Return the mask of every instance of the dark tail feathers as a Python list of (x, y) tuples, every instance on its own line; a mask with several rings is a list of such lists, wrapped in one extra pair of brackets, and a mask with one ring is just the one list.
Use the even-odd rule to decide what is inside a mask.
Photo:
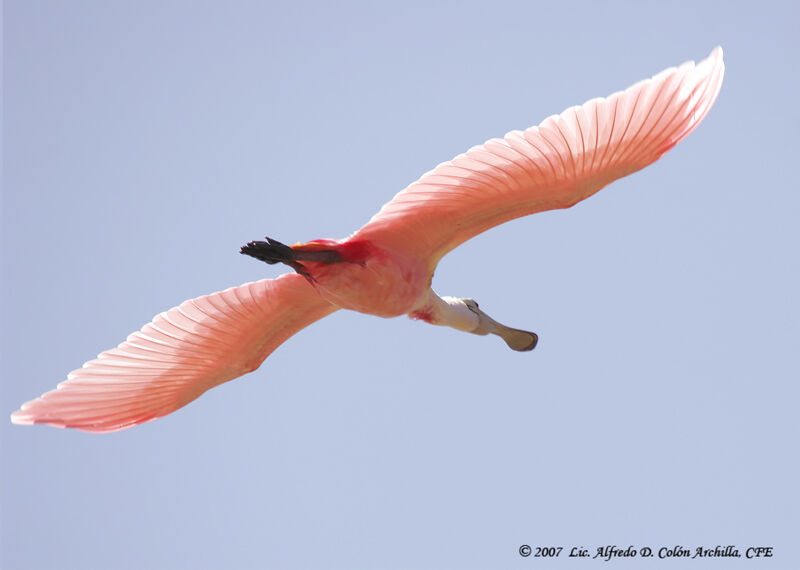
[(296, 260), (295, 253), (290, 247), (266, 236), (266, 241), (252, 241), (241, 247), (240, 253), (250, 256), (270, 264), (283, 263), (290, 264)]
[(311, 279), (310, 275), (301, 262), (308, 261), (323, 263), (333, 263), (342, 261), (340, 254), (334, 250), (326, 250), (312, 251), (296, 250), (266, 236), (266, 241), (252, 241), (241, 247), (240, 253), (250, 256), (270, 264), (283, 263), (291, 267), (298, 273)]

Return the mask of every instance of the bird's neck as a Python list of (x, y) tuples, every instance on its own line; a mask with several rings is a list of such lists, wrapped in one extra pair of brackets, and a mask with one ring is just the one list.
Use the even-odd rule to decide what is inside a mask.
[(462, 300), (454, 297), (440, 297), (431, 289), (429, 289), (423, 301), (414, 309), (408, 313), (409, 317), (416, 320), (422, 320), (431, 324), (446, 326), (467, 332), (473, 332), (480, 326), (480, 317), (470, 310)]

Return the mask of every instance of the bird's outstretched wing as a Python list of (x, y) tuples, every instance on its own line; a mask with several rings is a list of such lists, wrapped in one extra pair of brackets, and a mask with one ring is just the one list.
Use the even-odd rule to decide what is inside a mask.
[(541, 211), (569, 207), (593, 194), (614, 180), (651, 164), (685, 137), (700, 123), (716, 99), (722, 83), (724, 66), (721, 48), (716, 47), (708, 58), (696, 65), (692, 62), (668, 69), (604, 99), (594, 99), (546, 119), (539, 125), (523, 131), (512, 131), (502, 139), (493, 139), (437, 167), (399, 193), (353, 236), (364, 238), (397, 252), (428, 260), (431, 270), (448, 251), (485, 230), (515, 218)]
[(250, 283), (187, 301), (159, 315), (117, 347), (101, 354), (70, 374), (57, 388), (25, 404), (11, 416), (12, 422), (19, 424), (43, 423), (58, 427), (71, 427), (94, 432), (115, 431), (164, 416), (194, 400), (208, 389), (256, 369), (271, 352), (287, 339), (305, 327), (338, 309), (322, 298), (303, 276), (287, 273), (279, 278)]

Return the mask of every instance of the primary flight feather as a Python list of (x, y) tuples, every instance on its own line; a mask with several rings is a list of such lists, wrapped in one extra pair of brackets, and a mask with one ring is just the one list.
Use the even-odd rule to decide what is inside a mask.
[(403, 315), (481, 335), (498, 334), (513, 350), (533, 350), (538, 338), (534, 333), (503, 326), (484, 313), (473, 300), (438, 296), (430, 287), (435, 266), (448, 251), (489, 228), (530, 213), (572, 206), (619, 178), (651, 164), (689, 134), (705, 117), (721, 89), (724, 67), (721, 48), (716, 47), (707, 59), (671, 68), (604, 99), (594, 99), (544, 120), (540, 125), (490, 140), (437, 167), (396, 195), (362, 228), (343, 240), (317, 240), (288, 247), (272, 239), (247, 243), (241, 252), (269, 263), (285, 263), (296, 271), (274, 279), (266, 279), (187, 301), (161, 314), (120, 344), (74, 371), (57, 388), (25, 404), (10, 416), (15, 424), (46, 424), (95, 432), (115, 431), (161, 417), (189, 403), (208, 389), (258, 368), (265, 358), (284, 341), (313, 322), (341, 308), (387, 317)]

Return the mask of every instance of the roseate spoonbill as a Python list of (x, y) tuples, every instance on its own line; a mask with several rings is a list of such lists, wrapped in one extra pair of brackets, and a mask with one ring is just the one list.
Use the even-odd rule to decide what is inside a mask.
[(536, 212), (573, 206), (615, 180), (651, 164), (695, 129), (715, 102), (723, 79), (724, 67), (721, 47), (698, 65), (691, 62), (664, 71), (607, 98), (594, 99), (544, 120), (540, 125), (491, 140), (433, 169), (395, 196), (362, 228), (343, 240), (319, 240), (287, 246), (271, 239), (249, 242), (240, 251), (267, 263), (285, 263), (296, 271), (193, 299), (160, 314), (115, 349), (108, 350), (73, 372), (57, 388), (24, 405), (10, 417), (17, 424), (41, 423), (96, 432), (119, 430), (170, 414), (215, 386), (255, 370), (282, 342), (313, 322), (342, 308), (389, 318), (402, 315), (480, 335), (497, 334), (515, 351), (532, 350), (537, 342), (536, 334), (507, 327), (490, 318), (473, 300), (438, 296), (430, 286), (438, 261), (457, 245), (498, 224)]

